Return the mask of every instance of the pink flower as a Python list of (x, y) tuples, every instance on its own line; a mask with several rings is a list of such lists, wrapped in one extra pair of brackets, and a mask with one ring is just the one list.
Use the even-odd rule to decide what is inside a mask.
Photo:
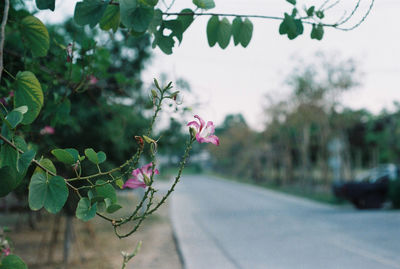
[(47, 134), (51, 135), (55, 133), (55, 129), (53, 127), (49, 126), (46, 126), (40, 130), (40, 134), (43, 135), (47, 135)]
[(4, 255), (4, 256), (8, 256), (11, 252), (9, 247), (5, 248), (2, 250), (2, 251)]
[(215, 134), (214, 136), (215, 128), (215, 127), (212, 121), (208, 121), (205, 125), (205, 121), (197, 115), (193, 116), (200, 122), (195, 121), (191, 121), (186, 125), (194, 129), (195, 133), (196, 140), (200, 143), (211, 143), (218, 146), (219, 144), (219, 139)]
[(10, 91), (9, 94), (10, 99), (12, 97), (14, 97), (14, 91)]
[(89, 77), (89, 84), (91, 85), (95, 85), (98, 81), (98, 80), (95, 76), (91, 75)]
[[(132, 178), (128, 179), (125, 183), (122, 188), (129, 188), (133, 189), (140, 188), (146, 188), (148, 183), (150, 183), (150, 179), (153, 172), (152, 166), (152, 162), (140, 168), (138, 168), (132, 171)], [(159, 170), (155, 169), (153, 174), (159, 174)]]

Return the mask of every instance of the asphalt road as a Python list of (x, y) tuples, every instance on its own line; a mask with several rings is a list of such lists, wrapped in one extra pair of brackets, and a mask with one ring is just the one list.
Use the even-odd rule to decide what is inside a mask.
[(185, 176), (178, 185), (171, 199), (171, 216), (175, 234), (186, 269), (296, 269), (328, 269), (332, 268), (369, 269), (400, 268), (400, 212), (388, 210), (360, 211), (350, 208), (333, 207), (251, 186), (213, 178), (208, 176)]

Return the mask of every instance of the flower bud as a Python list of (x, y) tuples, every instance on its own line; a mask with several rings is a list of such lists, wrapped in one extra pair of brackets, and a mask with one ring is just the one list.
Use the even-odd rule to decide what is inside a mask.
[(157, 98), (158, 96), (157, 92), (153, 89), (152, 88), (151, 93), (153, 97), (153, 98)]
[(143, 135), (144, 140), (148, 143), (151, 144), (151, 143), (155, 143), (157, 142), (153, 139), (145, 135)]
[(190, 126), (189, 131), (192, 139), (193, 138), (196, 136), (197, 132), (195, 128), (191, 127)]

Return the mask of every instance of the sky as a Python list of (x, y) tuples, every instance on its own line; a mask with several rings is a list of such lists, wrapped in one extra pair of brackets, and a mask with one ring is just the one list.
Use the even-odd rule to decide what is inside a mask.
[[(191, 84), (192, 96), (184, 97), (185, 102), (201, 104), (193, 107), (193, 114), (198, 114), (207, 120), (212, 120), (218, 125), (228, 113), (242, 113), (252, 128), (262, 130), (264, 120), (263, 107), (266, 103), (266, 93), (280, 99), (288, 95), (288, 89), (284, 85), (284, 80), (296, 64), (296, 59), (303, 59), (306, 64), (315, 61), (315, 53), (320, 52), (343, 59), (353, 58), (358, 64), (361, 75), (360, 86), (344, 95), (342, 99), (344, 104), (355, 109), (366, 108), (377, 114), (383, 108), (390, 109), (394, 100), (400, 101), (400, 34), (398, 26), (398, 10), (400, 10), (400, 0), (377, 0), (369, 17), (361, 26), (352, 31), (346, 32), (333, 29), (325, 29), (325, 34), (322, 41), (311, 40), (309, 36), (311, 29), (306, 26), (304, 35), (292, 40), (278, 34), (279, 21), (252, 19), (254, 30), (252, 40), (247, 48), (234, 47), (232, 40), (227, 49), (223, 50), (217, 46), (210, 48), (207, 42), (206, 31), (207, 17), (198, 17), (185, 33), (181, 45), (175, 48), (173, 55), (165, 55), (158, 48), (154, 50), (154, 56), (143, 75), (143, 80), (150, 85), (154, 77), (159, 77), (162, 73), (166, 74), (168, 80), (175, 81), (179, 78), (183, 78)], [(284, 12), (290, 12), (292, 6), (284, 0), (215, 0), (216, 7), (212, 12), (282, 16)], [(40, 12), (39, 17), (52, 22), (59, 21), (64, 17), (73, 15), (74, 1), (58, 1), (55, 14), (49, 11)], [(327, 22), (333, 22), (342, 17), (344, 11), (350, 12), (357, 1), (342, 0), (338, 5), (327, 12)], [(347, 25), (351, 26), (355, 22), (363, 15), (370, 4), (370, 0), (361, 0), (360, 10)], [(191, 1), (176, 0), (171, 12), (194, 6)], [(308, 6), (314, 3), (319, 4), (323, 1), (299, 1), (299, 6), (306, 2)]]

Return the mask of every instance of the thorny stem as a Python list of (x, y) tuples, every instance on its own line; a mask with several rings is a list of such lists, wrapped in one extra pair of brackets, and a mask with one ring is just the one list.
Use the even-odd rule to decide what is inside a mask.
[[(15, 146), (15, 144), (14, 144), (5, 137), (4, 136), (0, 134), (0, 139), (10, 146), (19, 153), (22, 154), (25, 152)], [(42, 165), (41, 166), (40, 162), (35, 159), (33, 159), (32, 162), (33, 163), (37, 166), (43, 170), (48, 174), (52, 175), (53, 176), (57, 176), (57, 174), (48, 169)], [(78, 196), (81, 197), (78, 188), (75, 187), (69, 183), (70, 182), (65, 181), (68, 186), (75, 191)]]

